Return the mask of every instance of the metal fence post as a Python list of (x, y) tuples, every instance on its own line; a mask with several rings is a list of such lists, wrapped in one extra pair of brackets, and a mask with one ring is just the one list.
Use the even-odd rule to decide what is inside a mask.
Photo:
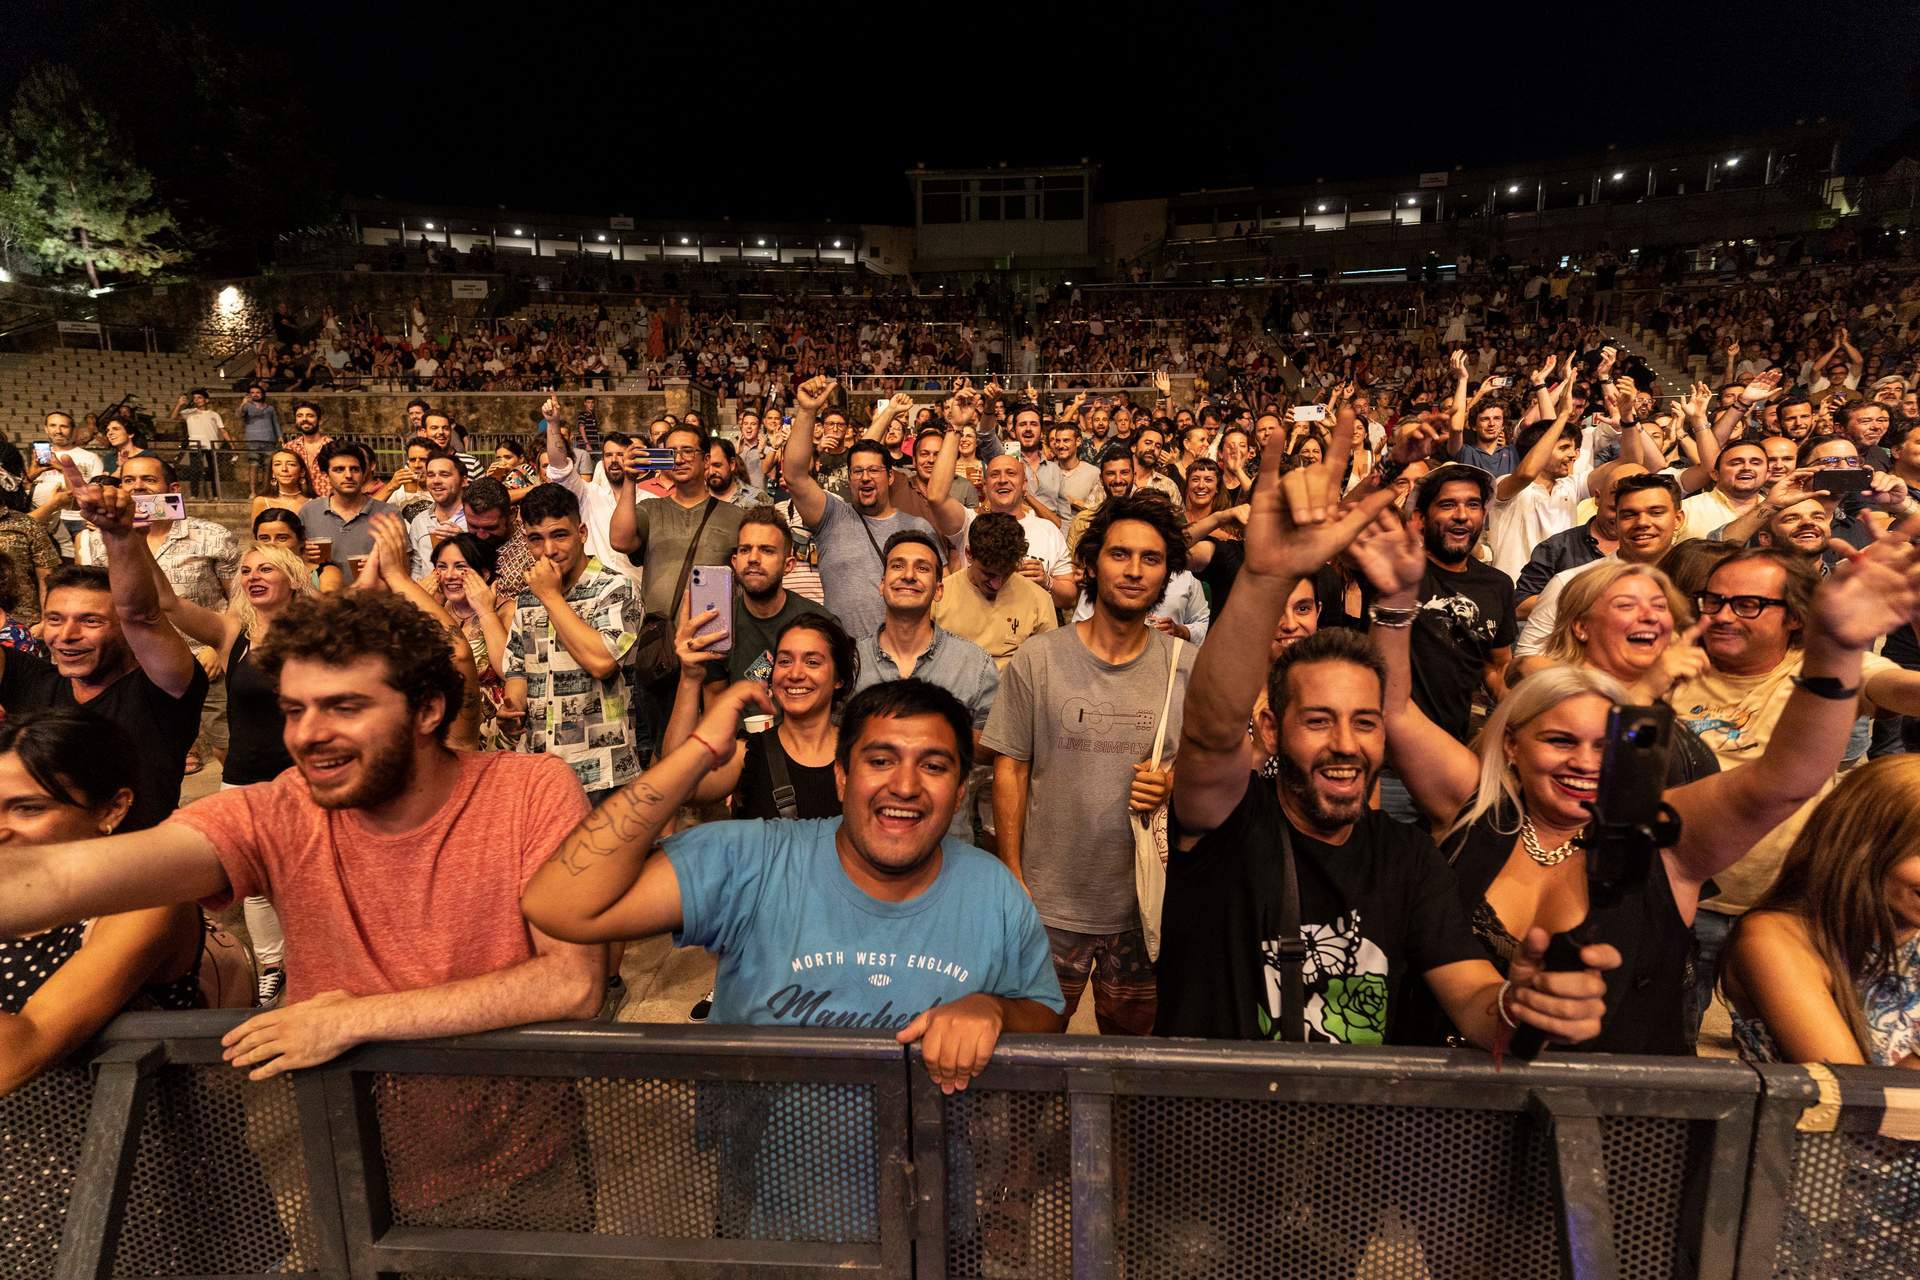
[(1597, 1111), (1587, 1091), (1579, 1089), (1541, 1088), (1532, 1091), (1529, 1109), (1544, 1122), (1553, 1146), (1555, 1183), (1558, 1194), (1562, 1230), (1560, 1248), (1564, 1270), (1576, 1280), (1614, 1280), (1620, 1275), (1618, 1253), (1614, 1239), (1606, 1168)]
[(1112, 1098), (1113, 1080), (1111, 1072), (1080, 1069), (1066, 1072), (1071, 1135), (1072, 1273), (1076, 1280), (1105, 1280), (1115, 1274), (1114, 1193)]
[(137, 1148), (139, 1124), (152, 1090), (152, 1073), (166, 1060), (163, 1046), (154, 1042), (133, 1042), (109, 1047), (93, 1060), (97, 1076), (72, 1194), (64, 1222), (53, 1280), (104, 1280), (112, 1274), (115, 1248), (125, 1213)]

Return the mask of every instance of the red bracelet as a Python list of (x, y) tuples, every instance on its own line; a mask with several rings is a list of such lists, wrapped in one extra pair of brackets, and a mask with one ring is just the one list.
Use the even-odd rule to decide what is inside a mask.
[(725, 757), (695, 731), (689, 731), (690, 739), (700, 744), (710, 755), (714, 762), (713, 767), (717, 768), (725, 763)]

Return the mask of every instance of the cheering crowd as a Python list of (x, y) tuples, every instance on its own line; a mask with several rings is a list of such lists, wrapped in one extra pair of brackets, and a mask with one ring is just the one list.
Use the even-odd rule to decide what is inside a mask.
[[(1383, 328), (1314, 338), (1313, 297), (1279, 328), (1307, 334), (1292, 350), (1267, 348), (1196, 403), (1176, 403), (1164, 369), (1130, 394), (1056, 399), (951, 377), (940, 401), (853, 402), (796, 332), (832, 334), (949, 375), (1005, 369), (1019, 386), (1017, 349), (983, 367), (888, 314), (787, 329), (800, 352), (719, 437), (696, 420), (659, 419), (640, 438), (600, 429), (591, 400), (548, 398), (534, 439), (483, 462), (459, 451), (456, 423), (420, 401), (404, 425), (406, 466), (386, 480), (364, 446), (320, 430), (319, 409), (267, 440), (250, 543), (164, 500), (180, 491), (168, 460), (119, 445), (104, 459), (75, 439), (73, 419), (49, 413), (44, 458), (0, 445), (0, 1089), (55, 1063), (122, 1007), (262, 1006), (227, 1036), (227, 1059), (257, 1079), (326, 1061), (350, 1046), (617, 1012), (623, 943), (662, 932), (717, 959), (713, 995), (688, 1012), (696, 1021), (883, 1029), (920, 1046), (933, 1079), (964, 1089), (1006, 1032), (1061, 1030), (1089, 987), (1101, 1033), (1503, 1048), (1518, 1027), (1592, 1052), (1689, 1054), (1716, 993), (1742, 1053), (1759, 1060), (1920, 1065), (1920, 780), (1904, 717), (1920, 717), (1920, 416), (1912, 412), (1914, 291), (1858, 275), (1768, 293), (1770, 306), (1673, 309), (1731, 364), (1688, 388), (1655, 387), (1650, 370), (1571, 310), (1506, 294), (1496, 279), (1463, 342)], [(1583, 843), (1618, 704), (1669, 707), (1673, 719), (1662, 793), (1679, 831), (1603, 897), (1591, 894)], [(1263, 322), (1235, 302), (1220, 325), (1180, 329), (1179, 349), (1227, 361)], [(222, 759), (222, 789), (179, 807), (190, 751)], [(1585, 922), (1578, 968), (1550, 969), (1548, 940)], [(208, 915), (242, 903), (248, 947)], [(675, 337), (728, 349), (701, 315)]]

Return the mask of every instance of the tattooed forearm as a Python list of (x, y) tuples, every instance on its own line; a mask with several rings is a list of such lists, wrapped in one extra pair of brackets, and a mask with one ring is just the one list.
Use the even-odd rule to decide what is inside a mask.
[(568, 836), (554, 857), (571, 875), (578, 875), (604, 859), (623, 852), (647, 852), (678, 806), (643, 778), (610, 797)]

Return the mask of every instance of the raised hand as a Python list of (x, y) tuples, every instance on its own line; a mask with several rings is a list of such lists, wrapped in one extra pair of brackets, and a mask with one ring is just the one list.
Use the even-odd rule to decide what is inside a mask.
[(915, 406), (914, 398), (908, 393), (903, 391), (895, 393), (888, 403), (888, 410), (895, 415), (910, 412)]
[(1920, 530), (1920, 517), (1911, 517), (1894, 526), (1863, 551), (1835, 539), (1827, 545), (1840, 557), (1833, 571), (1814, 592), (1811, 613), (1815, 631), (1844, 648), (1864, 651), (1878, 638), (1920, 617), (1920, 552), (1911, 541)]
[(1466, 355), (1464, 349), (1456, 349), (1449, 354), (1449, 366), (1457, 379), (1461, 381), (1467, 380), (1469, 376)]
[(541, 412), (543, 421), (552, 423), (562, 421), (560, 403), (556, 395), (551, 395), (542, 403)]
[(1557, 356), (1549, 353), (1544, 363), (1531, 375), (1530, 380), (1534, 388), (1543, 388), (1546, 384), (1558, 362)]
[(1360, 529), (1347, 553), (1351, 561), (1377, 590), (1382, 599), (1414, 596), (1426, 571), (1427, 563), (1422, 537), (1418, 531), (1389, 507)]
[(1769, 369), (1757, 375), (1742, 388), (1739, 399), (1743, 405), (1750, 408), (1763, 402), (1772, 396), (1781, 382), (1781, 372), (1777, 369)]
[(492, 586), (470, 567), (466, 567), (461, 570), (461, 579), (467, 601), (476, 611), (483, 610), (491, 611), (498, 606)]
[(1671, 636), (1668, 645), (1648, 671), (1633, 686), (1636, 695), (1652, 700), (1662, 697), (1678, 683), (1703, 675), (1710, 667), (1710, 658), (1698, 642), (1709, 621), (1700, 618), (1684, 631)]
[(1257, 574), (1292, 580), (1308, 577), (1345, 549), (1361, 529), (1393, 501), (1392, 488), (1378, 487), (1352, 500), (1342, 497), (1351, 453), (1351, 438), (1344, 433), (1333, 432), (1327, 442), (1322, 463), (1281, 472), (1284, 451), (1275, 447), (1263, 451), (1260, 470), (1248, 507), (1244, 545), (1244, 568)]
[(125, 536), (131, 534), (135, 528), (132, 496), (117, 485), (102, 485), (90, 482), (82, 477), (70, 456), (56, 455), (56, 460), (77, 510), (106, 537)]
[(726, 634), (724, 629), (717, 629), (703, 634), (701, 629), (718, 620), (720, 614), (714, 609), (703, 610), (699, 615), (689, 615), (688, 606), (683, 599), (680, 618), (675, 631), (675, 650), (679, 661), (682, 678), (704, 680), (714, 656), (705, 651)]
[(819, 374), (808, 379), (795, 390), (795, 404), (798, 409), (816, 415), (827, 405), (837, 387), (837, 381), (823, 374)]

